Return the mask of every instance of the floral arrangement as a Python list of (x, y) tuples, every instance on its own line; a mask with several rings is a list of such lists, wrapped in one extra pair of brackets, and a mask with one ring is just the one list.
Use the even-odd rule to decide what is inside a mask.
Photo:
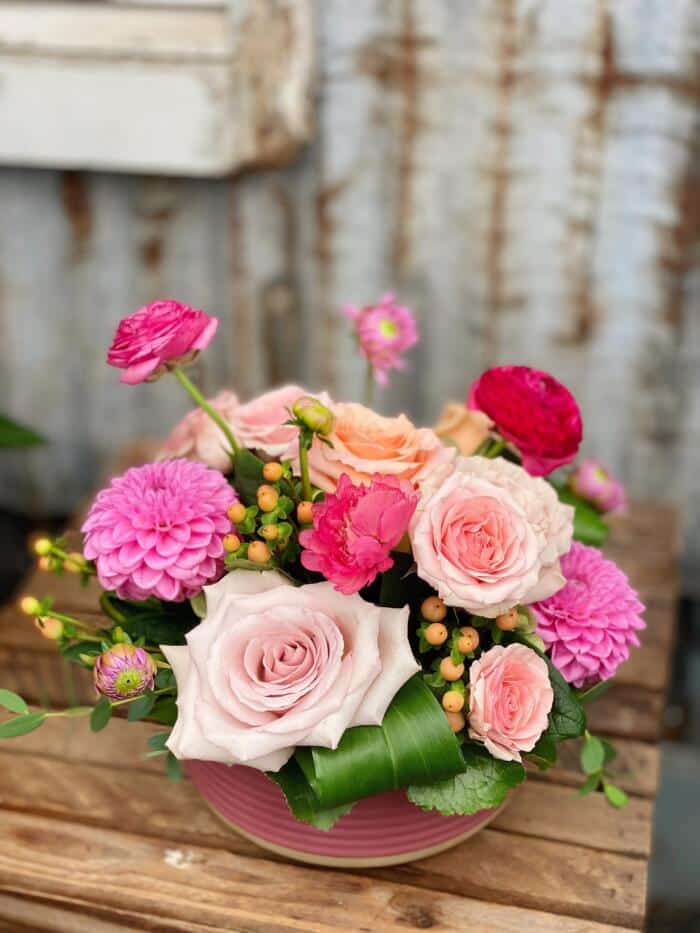
[[(449, 402), (434, 429), (417, 427), (405, 415), (386, 417), (358, 402), (339, 402), (290, 384), (242, 404), (230, 390), (206, 401), (185, 371), (218, 329), (216, 318), (174, 301), (160, 301), (122, 320), (106, 359), (130, 386), (171, 374), (198, 404), (165, 441), (155, 462), (130, 469), (98, 494), (83, 524), (82, 553), (43, 537), (34, 544), (42, 568), (99, 580), (104, 618), (100, 628), (56, 611), (49, 598), (23, 597), (22, 608), (65, 657), (93, 671), (96, 705), (57, 711), (31, 709), (17, 694), (0, 690), (0, 704), (15, 715), (0, 724), (1, 739), (25, 734), (56, 715), (88, 716), (97, 733), (118, 710), (162, 724), (147, 754), (165, 757), (171, 777), (180, 776), (180, 762), (195, 759), (248, 766), (264, 772), (283, 789), (294, 816), (327, 829), (359, 799), (401, 787), (417, 807), (464, 815), (497, 806), (526, 776), (525, 766), (551, 768), (562, 741), (582, 737), (583, 793), (602, 788), (613, 806), (626, 800), (605, 772), (615, 749), (586, 729), (585, 705), (604, 689), (637, 642), (643, 608), (623, 573), (597, 550), (607, 531), (603, 513), (624, 508), (624, 490), (602, 466), (587, 459), (572, 467), (582, 439), (582, 418), (572, 393), (548, 374), (523, 366), (492, 367), (472, 384), (465, 403)], [(419, 338), (414, 315), (388, 294), (376, 306), (346, 309), (372, 380), (383, 386)]]

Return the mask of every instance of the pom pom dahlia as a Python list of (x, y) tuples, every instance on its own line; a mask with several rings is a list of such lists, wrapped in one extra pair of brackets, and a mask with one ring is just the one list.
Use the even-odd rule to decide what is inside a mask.
[(104, 589), (117, 592), (119, 597), (140, 600), (153, 596), (169, 601), (182, 601), (198, 593), (204, 585), (217, 579), (223, 567), (223, 537), (231, 528), (225, 510), (237, 498), (235, 492), (220, 473), (199, 463), (178, 459), (132, 468), (99, 493), (82, 528), (85, 534), (84, 553), (87, 558), (95, 561), (99, 580)]
[(344, 307), (344, 314), (354, 323), (360, 350), (372, 367), (377, 382), (384, 387), (388, 384), (388, 371), (392, 369), (402, 370), (406, 367), (401, 355), (417, 343), (419, 338), (415, 319), (409, 309), (396, 303), (394, 295), (389, 293), (384, 295), (378, 304), (359, 308), (351, 305)]
[(343, 594), (350, 595), (370, 584), (380, 572), (388, 570), (393, 564), (390, 553), (400, 542), (414, 513), (419, 497), (409, 482), (389, 477), (376, 476), (368, 486), (356, 485), (344, 474), (340, 478), (335, 494), (328, 494), (323, 502), (315, 505), (313, 511), (313, 528), (300, 533), (299, 540), (304, 548), (300, 560), (307, 569), (320, 572)]
[(620, 664), (628, 659), (630, 647), (640, 645), (636, 632), (646, 626), (640, 615), (644, 608), (624, 573), (595, 548), (574, 542), (569, 553), (562, 558), (561, 565), (567, 584), (552, 596), (531, 606), (537, 625), (537, 631), (550, 651), (552, 660), (567, 681), (577, 687), (612, 677)]
[(153, 688), (157, 668), (152, 658), (144, 649), (131, 644), (116, 644), (97, 658), (93, 672), (95, 687), (99, 693), (112, 699), (117, 700), (133, 697)]
[(524, 366), (504, 366), (489, 369), (472, 384), (467, 403), (469, 408), (482, 411), (492, 419), (501, 435), (516, 447), (521, 454), (523, 467), (533, 476), (543, 476), (574, 459), (582, 438), (582, 422), (578, 404), (568, 389), (547, 373)]

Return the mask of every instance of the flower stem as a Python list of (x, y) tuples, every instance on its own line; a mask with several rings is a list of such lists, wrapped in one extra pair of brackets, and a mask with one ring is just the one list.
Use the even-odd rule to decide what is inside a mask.
[(493, 443), (485, 453), (484, 455), (486, 458), (493, 459), (499, 456), (505, 447), (505, 443), (502, 438)]
[(368, 361), (365, 376), (365, 405), (371, 408), (374, 402), (375, 384), (374, 374), (372, 365)]
[(239, 451), (239, 446), (229, 426), (223, 417), (211, 406), (185, 373), (183, 369), (178, 366), (174, 366), (171, 370), (180, 383), (199, 406), (211, 418), (224, 434), (230, 445), (233, 458)]
[(299, 451), (300, 471), (302, 483), (302, 493), (304, 500), (311, 501), (313, 496), (309, 473), (308, 454), (308, 448), (302, 432), (300, 432), (299, 439)]

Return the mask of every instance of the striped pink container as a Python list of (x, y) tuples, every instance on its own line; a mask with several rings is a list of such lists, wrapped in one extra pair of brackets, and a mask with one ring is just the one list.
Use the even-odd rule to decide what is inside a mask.
[(213, 762), (189, 761), (186, 767), (187, 773), (198, 790), (217, 815), (240, 834), (266, 849), (302, 862), (340, 867), (367, 867), (399, 864), (441, 852), (468, 838), (489, 823), (503, 809), (483, 810), (471, 816), (445, 817), (436, 812), (425, 812), (412, 805), (401, 791), (389, 792), (361, 801), (329, 831), (321, 831), (298, 821), (291, 815), (281, 789), (258, 770), (240, 766), (228, 766)]

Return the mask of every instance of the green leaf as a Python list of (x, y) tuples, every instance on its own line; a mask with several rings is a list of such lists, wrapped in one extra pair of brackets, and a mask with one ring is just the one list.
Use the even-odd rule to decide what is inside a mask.
[(93, 732), (99, 732), (107, 726), (112, 714), (112, 706), (108, 698), (103, 696), (94, 707), (90, 717), (90, 727)]
[(85, 667), (90, 667), (90, 665), (81, 660), (81, 655), (86, 655), (90, 657), (96, 657), (101, 653), (100, 648), (95, 642), (89, 641), (80, 641), (59, 649), (62, 656)]
[(528, 753), (526, 757), (535, 763), (539, 770), (546, 770), (554, 765), (557, 759), (557, 752), (555, 743), (551, 737), (545, 733), (540, 738), (532, 751)]
[(152, 693), (148, 692), (143, 695), (129, 704), (128, 713), (128, 721), (133, 722), (138, 721), (149, 715), (153, 709), (156, 699)]
[(588, 775), (592, 775), (601, 771), (603, 767), (605, 759), (605, 749), (600, 739), (592, 735), (588, 735), (584, 741), (581, 750), (580, 757), (582, 770)]
[(559, 481), (551, 483), (556, 489), (559, 499), (563, 502), (574, 507), (574, 538), (582, 543), (599, 547), (605, 542), (609, 534), (609, 527), (600, 514), (591, 504), (574, 493), (569, 486)]
[(318, 829), (326, 831), (332, 828), (341, 816), (349, 812), (354, 804), (348, 804), (334, 808), (321, 809), (315, 796), (299, 765), (295, 760), (291, 759), (289, 763), (280, 771), (276, 773), (268, 773), (267, 776), (281, 788), (285, 796), (289, 808), (296, 819), (310, 824)]
[(545, 734), (555, 742), (558, 742), (583, 735), (586, 727), (586, 717), (582, 706), (561, 674), (551, 661), (550, 657), (543, 656), (548, 666), (550, 681), (554, 694), (554, 702), (549, 718), (549, 725)]
[(156, 722), (163, 725), (173, 726), (177, 718), (177, 707), (175, 697), (171, 695), (159, 696), (149, 716), (149, 720)]
[(168, 778), (175, 783), (181, 782), (184, 776), (181, 763), (171, 752), (168, 752), (166, 760), (166, 773)]
[[(294, 760), (301, 770), (315, 801), (314, 808), (319, 811), (333, 809), (385, 791), (415, 784), (430, 783), (448, 778), (465, 768), (460, 747), (437, 700), (418, 674), (411, 678), (394, 697), (381, 726), (364, 726), (347, 729), (336, 749), (299, 747)], [(287, 764), (281, 771), (293, 770), (296, 766)]]
[(0, 415), (0, 448), (20, 448), (45, 444), (45, 439), (31, 429), (15, 422), (5, 416)]
[(258, 486), (263, 482), (263, 462), (250, 451), (242, 447), (236, 455), (234, 464), (235, 486), (243, 502), (247, 505), (255, 504)]
[(167, 741), (170, 735), (169, 731), (156, 733), (149, 737), (147, 745), (153, 750), (161, 750), (165, 749)]
[(604, 739), (600, 739), (604, 749), (604, 762), (606, 765), (613, 761), (617, 756), (617, 751), (615, 747), (608, 741)]
[(585, 705), (603, 695), (612, 686), (613, 682), (610, 678), (609, 680), (601, 681), (584, 690), (574, 691), (574, 694), (580, 704)]
[(424, 810), (437, 810), (444, 815), (469, 815), (485, 809), (495, 808), (501, 804), (510, 790), (525, 780), (525, 771), (521, 763), (493, 758), (486, 750), (473, 744), (463, 746), (464, 771), (446, 780), (425, 786), (410, 786), (407, 793), (409, 800)]
[(17, 737), (25, 735), (35, 730), (45, 721), (47, 713), (43, 712), (30, 712), (23, 715), (19, 715), (1, 724), (0, 725), (0, 739), (4, 739)]
[(601, 780), (601, 773), (596, 773), (590, 775), (581, 786), (577, 792), (579, 797), (584, 797), (597, 790)]
[(158, 689), (164, 689), (175, 685), (175, 681), (174, 672), (169, 668), (161, 668), (158, 672), (155, 679), (155, 687)]
[(22, 715), (29, 713), (29, 708), (21, 696), (7, 689), (0, 689), (0, 705), (11, 712)]
[(611, 805), (617, 808), (621, 808), (627, 804), (628, 800), (627, 794), (620, 788), (606, 781), (604, 783), (604, 792), (607, 799)]

